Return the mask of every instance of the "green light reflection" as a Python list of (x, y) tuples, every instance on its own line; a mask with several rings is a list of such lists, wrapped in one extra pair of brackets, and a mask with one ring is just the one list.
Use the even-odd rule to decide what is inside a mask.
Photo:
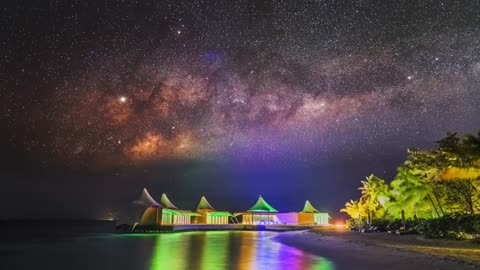
[(158, 234), (155, 241), (150, 270), (161, 270), (168, 269), (172, 270), (179, 269), (179, 270), (188, 269), (188, 248), (185, 248), (185, 242), (189, 243), (188, 242), (188, 235), (179, 233), (173, 233), (169, 234)]
[(251, 269), (266, 269), (273, 270), (278, 269), (301, 270), (305, 269), (318, 270), (331, 270), (335, 269), (334, 263), (323, 257), (319, 257), (292, 247), (281, 244), (270, 239), (276, 235), (275, 233), (265, 232), (220, 232), (211, 231), (209, 232), (192, 232), (159, 234), (155, 236), (150, 270), (154, 270), (169, 269), (167, 270), (199, 269), (203, 270), (232, 269), (244, 270)]
[(228, 233), (222, 232), (207, 232), (203, 247), (202, 253), (202, 262), (201, 269), (205, 270), (216, 269), (227, 269), (229, 250), (228, 246), (229, 242)]
[(322, 257), (320, 257), (317, 261), (317, 262), (312, 268), (312, 270), (334, 270), (335, 268), (333, 263), (327, 259)]

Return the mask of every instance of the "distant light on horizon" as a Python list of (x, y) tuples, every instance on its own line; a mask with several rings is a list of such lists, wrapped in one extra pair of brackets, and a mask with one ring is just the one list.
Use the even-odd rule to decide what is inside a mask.
[(345, 223), (341, 222), (342, 221), (338, 221), (336, 222), (335, 222), (334, 226), (337, 228), (345, 228), (346, 227)]

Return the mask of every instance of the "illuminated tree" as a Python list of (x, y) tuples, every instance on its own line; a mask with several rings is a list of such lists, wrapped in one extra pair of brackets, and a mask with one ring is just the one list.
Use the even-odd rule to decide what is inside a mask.
[(361, 192), (361, 196), (360, 201), (366, 206), (367, 218), (367, 223), (370, 224), (373, 218), (383, 218), (385, 214), (385, 207), (384, 209), (385, 202), (388, 198), (388, 187), (385, 183), (384, 180), (372, 174), (366, 178), (368, 181), (361, 181), (362, 185), (359, 189)]
[(430, 188), (419, 176), (412, 173), (408, 168), (400, 167), (397, 175), (394, 180), (390, 183), (391, 188), (390, 192), (391, 196), (391, 202), (390, 200), (387, 207), (390, 216), (399, 219), (401, 216), (401, 211), (404, 210), (407, 217), (410, 215), (415, 218), (420, 218), (439, 217), (440, 215), (438, 204), (435, 202), (434, 197)]
[(436, 147), (431, 150), (409, 150), (409, 159), (405, 162), (405, 167), (411, 170), (413, 174), (421, 178), (425, 186), (429, 189), (438, 206), (441, 213), (474, 213), (479, 211), (480, 165), (480, 133), (478, 136), (470, 135), (465, 135), (463, 139), (459, 139), (455, 133), (447, 133), (446, 137), (436, 142)]
[(349, 201), (341, 211), (347, 213), (354, 219), (361, 220), (365, 219), (369, 225), (373, 219), (386, 217), (397, 219), (401, 217), (402, 211), (408, 216), (416, 218), (430, 218), (439, 217), (448, 214), (472, 214), (480, 212), (480, 134), (474, 135), (467, 134), (461, 139), (454, 133), (447, 133), (446, 137), (436, 142), (435, 148), (424, 150), (408, 149), (408, 157), (403, 166), (399, 168), (398, 173), (389, 186), (381, 179), (373, 175), (368, 176), (366, 181), (361, 181), (362, 185), (359, 189), (362, 193), (359, 201)]
[(345, 208), (341, 209), (340, 212), (342, 212), (346, 213), (353, 219), (358, 221), (362, 221), (367, 218), (367, 207), (359, 201), (350, 200), (350, 202), (345, 203)]

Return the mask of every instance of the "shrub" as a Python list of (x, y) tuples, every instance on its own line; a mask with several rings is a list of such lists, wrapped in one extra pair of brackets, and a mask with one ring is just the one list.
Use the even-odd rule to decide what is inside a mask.
[(360, 230), (364, 228), (366, 224), (365, 222), (359, 219), (349, 219), (346, 224), (348, 225), (346, 226), (352, 230), (356, 231)]
[(372, 227), (376, 227), (377, 229), (377, 231), (384, 232), (386, 232), (388, 230), (389, 226), (389, 221), (386, 219), (373, 219), (371, 225)]
[(416, 230), (422, 235), (428, 238), (442, 238), (465, 239), (472, 239), (478, 237), (480, 234), (480, 214), (476, 214), (474, 215), (443, 216), (439, 218), (424, 220), (419, 221), (415, 227)]

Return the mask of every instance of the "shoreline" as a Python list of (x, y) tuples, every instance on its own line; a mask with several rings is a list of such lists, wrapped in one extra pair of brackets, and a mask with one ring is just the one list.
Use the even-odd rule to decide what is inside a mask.
[[(409, 270), (422, 269), (470, 269), (480, 267), (480, 263), (460, 257), (444, 256), (436, 254), (424, 252), (411, 248), (406, 248), (404, 244), (400, 245), (395, 245), (397, 239), (391, 238), (390, 245), (381, 243), (377, 241), (371, 241), (368, 239), (371, 235), (362, 234), (354, 232), (344, 231), (340, 232), (320, 230), (307, 230), (309, 231), (285, 232), (280, 234), (272, 238), (272, 240), (301, 250), (318, 256), (327, 258), (335, 263), (335, 269), (388, 269), (392, 270), (397, 269), (405, 269), (405, 260), (409, 261)], [(406, 239), (403, 241), (409, 241), (412, 239)]]
[(180, 225), (135, 225), (130, 229), (126, 231), (117, 231), (117, 233), (173, 233), (177, 232), (198, 231), (272, 231), (276, 232), (293, 231), (306, 230), (315, 228), (315, 226), (303, 225), (260, 225), (238, 224), (184, 224)]

